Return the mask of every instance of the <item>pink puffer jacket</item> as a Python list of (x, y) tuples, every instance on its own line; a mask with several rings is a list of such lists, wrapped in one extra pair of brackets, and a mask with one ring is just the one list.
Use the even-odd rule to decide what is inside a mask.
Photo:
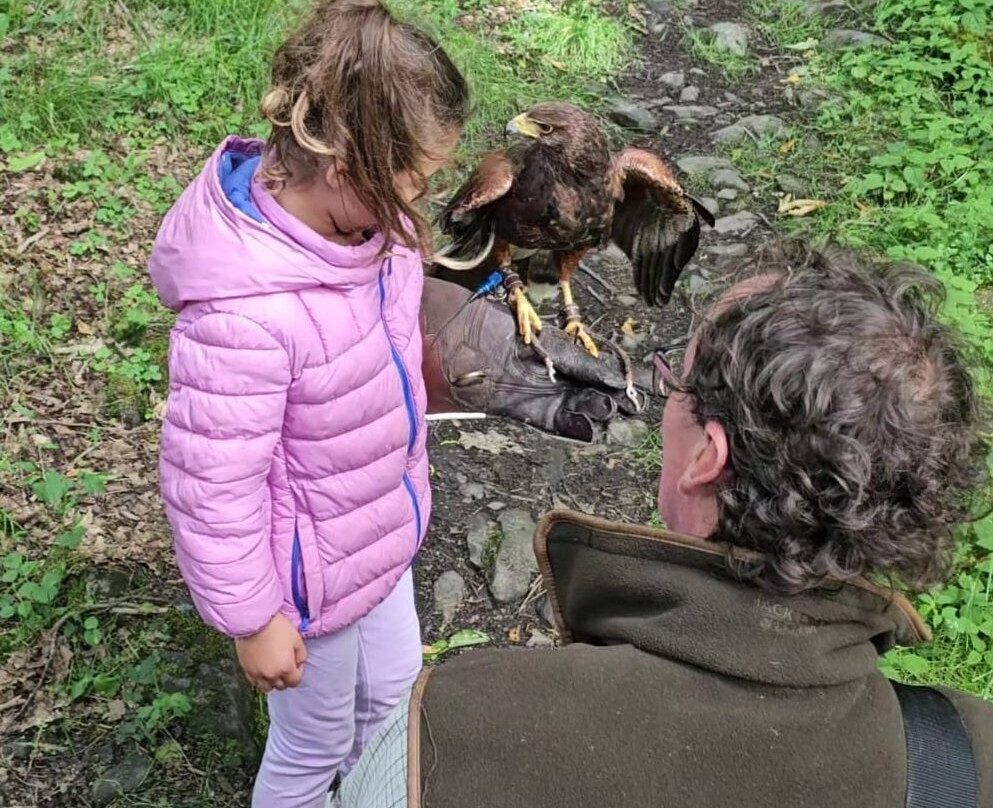
[(353, 248), (328, 242), (285, 212), (253, 178), (262, 143), (229, 137), (164, 218), (150, 262), (151, 276), (164, 304), (180, 312), (169, 346), (170, 388), (160, 456), (161, 489), (181, 571), (203, 620), (232, 637), (257, 633), (279, 610), (310, 637), (331, 633), (353, 623), (385, 598), (416, 554), (427, 527), (430, 505), (424, 423), (425, 401), (418, 316), (423, 275), (417, 252), (394, 246), (388, 258), (378, 256), (381, 238)]

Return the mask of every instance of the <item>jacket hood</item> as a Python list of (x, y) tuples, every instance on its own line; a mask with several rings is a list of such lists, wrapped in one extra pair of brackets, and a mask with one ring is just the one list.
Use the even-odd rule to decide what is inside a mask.
[(381, 266), (382, 236), (377, 235), (357, 247), (339, 245), (320, 236), (284, 210), (253, 176), (261, 158), (263, 141), (229, 137), (217, 148), (193, 182), (187, 187), (165, 217), (156, 238), (149, 264), (150, 276), (164, 306), (177, 310), (190, 303), (300, 290), (319, 286), (348, 287), (374, 282)]

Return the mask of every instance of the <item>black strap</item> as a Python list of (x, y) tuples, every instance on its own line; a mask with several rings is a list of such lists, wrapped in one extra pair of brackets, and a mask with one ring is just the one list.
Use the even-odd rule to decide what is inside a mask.
[(907, 783), (906, 808), (978, 808), (977, 795), (977, 778), (972, 745), (961, 716), (950, 700), (934, 688), (908, 685), (892, 682), (902, 710), (907, 745)]

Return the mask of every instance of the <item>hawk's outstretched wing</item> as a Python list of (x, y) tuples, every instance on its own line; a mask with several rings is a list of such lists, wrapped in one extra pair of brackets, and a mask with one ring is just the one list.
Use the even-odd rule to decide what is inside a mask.
[(634, 285), (648, 305), (661, 305), (667, 303), (680, 274), (698, 246), (701, 219), (710, 226), (714, 226), (714, 217), (702, 204), (684, 191), (666, 164), (651, 152), (636, 148), (626, 148), (614, 158), (612, 169), (619, 193), (612, 222), (611, 238), (632, 262)]

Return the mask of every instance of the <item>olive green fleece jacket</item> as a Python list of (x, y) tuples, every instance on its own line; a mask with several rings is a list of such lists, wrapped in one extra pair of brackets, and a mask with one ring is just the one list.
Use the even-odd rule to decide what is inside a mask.
[[(546, 650), (475, 650), (422, 674), (411, 700), (408, 759), (408, 808), (605, 808), (628, 806), (671, 808), (903, 808), (906, 789), (905, 735), (896, 694), (878, 668), (878, 656), (896, 644), (910, 645), (930, 639), (926, 628), (904, 597), (862, 581), (830, 585), (796, 597), (777, 597), (728, 575), (729, 558), (748, 554), (692, 537), (598, 520), (569, 512), (554, 512), (541, 521), (534, 546), (566, 647)], [(960, 711), (975, 748), (980, 806), (993, 806), (993, 704), (945, 689)]]

